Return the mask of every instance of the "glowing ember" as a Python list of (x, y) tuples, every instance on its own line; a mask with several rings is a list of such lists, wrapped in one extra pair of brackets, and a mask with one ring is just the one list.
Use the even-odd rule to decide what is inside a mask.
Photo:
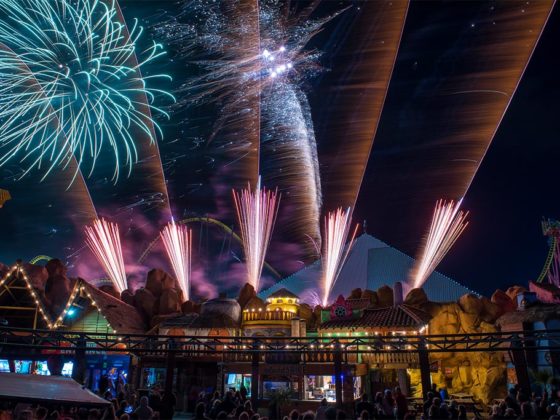
[(186, 226), (177, 224), (173, 221), (164, 227), (160, 235), (163, 242), (172, 267), (180, 287), (183, 293), (183, 300), (186, 301), (190, 299), (190, 286), (191, 264), (192, 236), (189, 230)]
[(458, 211), (463, 200), (459, 200), (455, 205), (454, 201), (446, 202), (442, 200), (438, 200), (435, 207), (431, 225), (426, 240), (421, 257), (417, 260), (417, 264), (412, 273), (412, 279), (413, 287), (421, 287), (442, 260), (469, 223), (465, 220), (469, 212)]
[(127, 282), (121, 244), (118, 226), (116, 223), (107, 222), (103, 219), (98, 219), (94, 221), (93, 226), (86, 226), (85, 230), (86, 236), (86, 242), (98, 261), (103, 267), (105, 272), (115, 287), (120, 293), (127, 289)]
[(330, 293), (338, 277), (351, 248), (358, 229), (358, 224), (353, 232), (348, 246), (344, 247), (350, 230), (351, 220), (351, 208), (349, 207), (345, 210), (339, 208), (335, 211), (329, 212), (325, 218), (323, 241), (323, 245), (322, 265), (323, 269), (322, 280), (323, 290), (322, 305), (327, 306)]
[(273, 191), (261, 188), (260, 176), (256, 188), (253, 193), (249, 187), (238, 192), (233, 191), (234, 199), (243, 242), (248, 277), (247, 281), (258, 291), (259, 289), (260, 277), (266, 253), (269, 244), (277, 213), (280, 199), (278, 195), (277, 190)]

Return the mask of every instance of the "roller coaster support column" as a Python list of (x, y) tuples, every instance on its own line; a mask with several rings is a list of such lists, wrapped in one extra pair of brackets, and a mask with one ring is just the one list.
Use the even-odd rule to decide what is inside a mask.
[(431, 388), (430, 367), (429, 356), (424, 339), (423, 339), (419, 346), (418, 354), (419, 358), (419, 363), (421, 374), (421, 378), (422, 394), (425, 401), (427, 398), (427, 394)]
[(342, 394), (342, 354), (339, 341), (335, 343), (334, 362), (335, 386), (335, 390), (336, 404), (337, 408), (342, 408), (342, 401), (343, 403)]
[(176, 355), (175, 351), (176, 345), (175, 341), (172, 339), (168, 339), (168, 348), (169, 350), (167, 354), (166, 371), (165, 389), (165, 393), (170, 394), (173, 392), (174, 374), (176, 363)]
[(259, 380), (260, 382), (259, 373), (259, 362), (260, 356), (259, 347), (259, 343), (255, 342), (252, 349), (251, 370), (251, 402), (253, 409), (256, 412), (258, 408), (259, 388)]

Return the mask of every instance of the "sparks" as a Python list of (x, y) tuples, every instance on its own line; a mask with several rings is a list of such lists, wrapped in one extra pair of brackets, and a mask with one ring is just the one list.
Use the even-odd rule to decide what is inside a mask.
[(286, 192), (285, 197), (294, 217), (290, 225), (278, 227), (283, 233), (306, 245), (308, 255), (314, 249), (310, 243), (321, 244), (320, 219), (322, 199), (321, 184), (316, 140), (310, 108), (305, 88), (311, 79), (321, 71), (320, 61), (321, 53), (309, 46), (311, 40), (329, 22), (346, 9), (341, 9), (331, 15), (312, 19), (319, 2), (314, 2), (308, 7), (295, 7), (282, 0), (257, 0), (234, 2), (229, 6), (212, 0), (200, 0), (185, 3), (179, 16), (171, 16), (167, 22), (156, 26), (156, 33), (168, 44), (175, 46), (179, 55), (191, 66), (195, 63), (199, 70), (182, 88), (183, 106), (196, 107), (203, 103), (216, 106), (218, 117), (210, 137), (227, 145), (222, 152), (237, 163), (235, 174), (241, 178), (238, 186), (252, 180), (260, 173), (267, 182)]
[(414, 288), (421, 287), (439, 264), (462, 233), (468, 224), (466, 220), (468, 213), (459, 209), (462, 203), (462, 199), (456, 203), (452, 200), (448, 202), (442, 200), (438, 200), (435, 206), (431, 224), (424, 246), (421, 256), (412, 272), (412, 283)]
[(190, 300), (191, 255), (192, 245), (192, 236), (190, 231), (185, 225), (177, 225), (173, 220), (159, 233), (164, 244), (167, 254), (176, 277), (183, 294), (183, 301)]
[(128, 288), (118, 225), (107, 221), (103, 219), (96, 219), (92, 226), (86, 226), (85, 230), (86, 236), (86, 242), (98, 261), (103, 267), (105, 272), (113, 284), (116, 290), (121, 293)]
[(239, 192), (233, 191), (233, 195), (243, 242), (247, 271), (247, 280), (254, 288), (258, 293), (260, 282), (261, 272), (275, 222), (278, 210), (280, 198), (276, 190), (274, 191), (261, 188), (261, 182), (259, 177), (255, 191), (251, 191), (250, 185)]
[(16, 159), (26, 170), (25, 174), (34, 169), (45, 169), (44, 178), (57, 167), (66, 168), (75, 157), (79, 171), (88, 163), (90, 176), (103, 149), (112, 150), (114, 166), (113, 179), (116, 183), (122, 164), (128, 167), (128, 176), (139, 157), (135, 140), (141, 135), (153, 145), (161, 131), (152, 117), (153, 111), (167, 116), (166, 112), (153, 105), (159, 96), (173, 96), (161, 90), (148, 87), (149, 79), (170, 78), (165, 75), (142, 76), (140, 69), (163, 54), (161, 45), (154, 43), (147, 49), (139, 63), (136, 56), (137, 44), (144, 29), (135, 24), (130, 33), (122, 20), (116, 0), (107, 1), (93, 0), (3, 0), (0, 4), (0, 13), (3, 17), (0, 26), (0, 166)]
[(348, 246), (345, 245), (350, 231), (351, 223), (351, 209), (350, 207), (345, 210), (339, 208), (335, 211), (330, 212), (326, 215), (324, 223), (322, 267), (322, 301), (323, 307), (327, 306), (330, 293), (338, 277), (351, 248), (358, 229), (358, 225), (356, 225), (349, 242)]

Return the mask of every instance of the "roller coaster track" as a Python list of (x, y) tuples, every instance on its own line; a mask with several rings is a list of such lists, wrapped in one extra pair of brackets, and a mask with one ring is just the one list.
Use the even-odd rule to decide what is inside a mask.
[(549, 249), (549, 252), (545, 261), (545, 263), (539, 276), (535, 282), (540, 283), (546, 278), (551, 266), (554, 259), (554, 256), (557, 250), (558, 244), (558, 240), (555, 236), (551, 236), (551, 245)]
[[(209, 225), (214, 225), (221, 229), (225, 232), (233, 237), (238, 243), (242, 244), (242, 240), (240, 236), (235, 233), (232, 228), (231, 228), (219, 220), (207, 217), (193, 217), (191, 218), (184, 219), (176, 223), (185, 224), (185, 225), (193, 223), (205, 223)], [(160, 240), (159, 234), (148, 246), (144, 252), (143, 252), (138, 260), (140, 264), (145, 260), (154, 247)], [(282, 277), (278, 271), (273, 268), (270, 264), (265, 261), (264, 265), (268, 271), (270, 271), (273, 275), (279, 279)]]
[(46, 255), (37, 255), (29, 261), (31, 265), (32, 264), (35, 264), (41, 261), (45, 261), (47, 262), (54, 258), (51, 257)]
[(550, 248), (542, 270), (536, 281), (538, 283), (542, 283), (547, 277), (550, 282), (557, 283), (558, 281), (558, 272), (560, 268), (559, 264), (560, 250), (559, 248), (560, 244), (559, 237), (560, 239), (560, 222), (553, 219), (543, 219), (541, 223), (543, 235), (549, 238)]

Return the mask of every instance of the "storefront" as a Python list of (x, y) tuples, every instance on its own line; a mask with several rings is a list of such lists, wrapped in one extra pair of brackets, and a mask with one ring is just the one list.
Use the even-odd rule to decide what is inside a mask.
[[(13, 360), (13, 367), (10, 369), (10, 361), (6, 359), (0, 359), (0, 372), (12, 372), (22, 374), (34, 374), (47, 376), (51, 374), (48, 368), (47, 360)], [(72, 361), (68, 361), (63, 364), (62, 373), (63, 376), (71, 377), (72, 375), (74, 363)]]
[(247, 396), (251, 396), (251, 374), (242, 374), (230, 373), (225, 375), (224, 385), (226, 390), (232, 390), (239, 391), (243, 386), (247, 392)]
[[(336, 402), (335, 381), (335, 377), (330, 375), (306, 375), (304, 379), (304, 385), (305, 389), (304, 398), (306, 400), (321, 400), (324, 398), (329, 402)], [(362, 377), (352, 377), (353, 385), (353, 394), (355, 400), (360, 397), (363, 390), (362, 383)], [(344, 383), (344, 374), (342, 380)]]
[(119, 383), (124, 384), (128, 382), (128, 372), (130, 360), (130, 356), (118, 354), (104, 354), (102, 355), (88, 355), (87, 360), (86, 383), (88, 388), (95, 392), (101, 391), (104, 392), (108, 390), (116, 394)]

